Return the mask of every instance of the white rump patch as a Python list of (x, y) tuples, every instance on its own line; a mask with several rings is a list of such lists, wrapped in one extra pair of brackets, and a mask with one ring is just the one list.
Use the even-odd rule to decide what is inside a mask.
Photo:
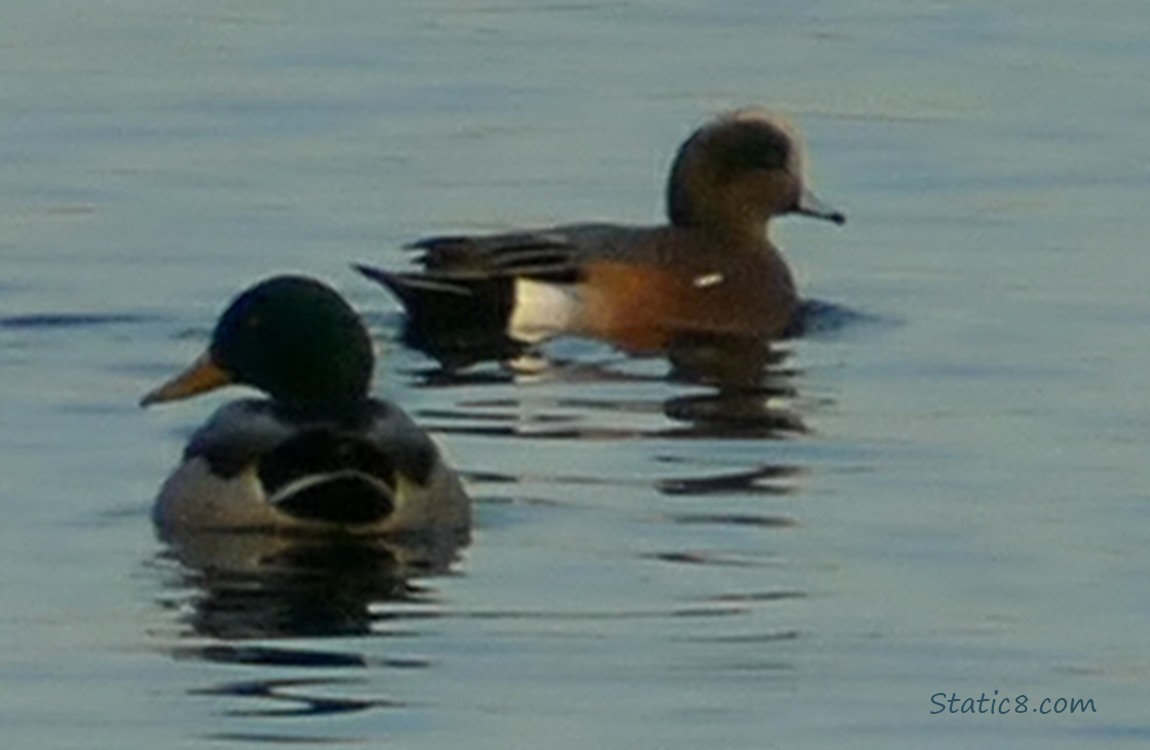
[(515, 285), (514, 305), (508, 325), (508, 334), (513, 338), (528, 343), (535, 343), (573, 329), (581, 308), (581, 299), (573, 286), (517, 278)]

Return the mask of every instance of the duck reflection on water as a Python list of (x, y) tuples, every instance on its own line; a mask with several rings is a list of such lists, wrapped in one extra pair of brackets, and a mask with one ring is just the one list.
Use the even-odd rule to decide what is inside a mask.
[[(502, 348), (473, 347), (461, 358), (459, 348), (443, 359), (433, 350), (423, 350), (435, 363), (416, 372), (416, 379), (422, 387), (435, 388), (492, 386), (511, 383), (526, 386), (542, 382), (583, 385), (578, 394), (564, 395), (553, 400), (559, 406), (601, 411), (660, 413), (674, 424), (653, 429), (625, 425), (604, 432), (602, 428), (554, 418), (548, 430), (531, 429), (531, 437), (602, 437), (749, 438), (786, 439), (809, 431), (797, 404), (802, 399), (796, 382), (801, 374), (789, 364), (790, 352), (786, 345), (757, 337), (693, 335), (680, 337), (662, 356), (668, 365), (662, 375), (634, 371), (635, 358), (623, 354), (617, 357), (566, 359), (541, 349), (507, 358)], [(497, 418), (488, 420), (473, 408), (447, 409), (422, 409), (421, 417), (443, 417), (452, 423), (434, 425), (436, 433), (511, 434), (520, 429)], [(637, 401), (621, 401), (596, 388), (625, 385), (654, 386), (641, 391)], [(666, 384), (673, 385), (682, 392), (665, 398)], [(458, 421), (473, 422), (472, 428), (459, 428)], [(653, 402), (650, 395), (657, 390), (660, 398)]]
[(198, 636), (230, 641), (252, 639), (370, 635), (389, 616), (377, 604), (427, 601), (429, 594), (427, 579), (446, 574), (467, 542), (466, 534), (423, 535), (395, 538), (275, 534), (244, 532), (181, 531), (161, 534), (167, 548), (161, 553), (161, 565), (174, 571), (167, 587), (178, 594), (182, 620)]

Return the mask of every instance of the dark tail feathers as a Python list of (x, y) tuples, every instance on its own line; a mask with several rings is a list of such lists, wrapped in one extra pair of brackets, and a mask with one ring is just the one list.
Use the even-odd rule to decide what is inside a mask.
[(515, 355), (522, 351), (523, 345), (508, 338), (507, 331), (514, 302), (514, 279), (508, 276), (456, 275), (429, 273), (398, 273), (356, 263), (354, 268), (368, 278), (386, 287), (402, 304), (407, 314), (402, 335), (403, 342), (445, 363), (462, 364), (464, 360), (499, 359)]

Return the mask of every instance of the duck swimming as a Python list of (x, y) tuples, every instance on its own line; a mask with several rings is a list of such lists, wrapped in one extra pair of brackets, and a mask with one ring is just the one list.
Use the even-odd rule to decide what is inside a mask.
[(796, 130), (783, 118), (754, 107), (725, 114), (700, 127), (682, 144), (672, 165), (666, 189), (667, 225), (642, 227), (587, 223), (483, 236), (441, 236), (418, 241), (420, 272), (395, 272), (360, 264), (358, 271), (387, 287), (406, 308), (405, 341), (423, 349), (431, 341), (444, 348), (470, 341), (513, 349), (565, 333), (599, 339), (632, 353), (661, 353), (686, 336), (744, 336), (770, 340), (785, 335), (793, 324), (800, 301), (790, 268), (768, 236), (772, 217), (793, 213), (842, 224), (844, 215), (821, 204), (805, 185), (803, 148)]
[(400, 407), (368, 395), (375, 361), (368, 331), (358, 315), (338, 293), (319, 281), (301, 276), (276, 276), (252, 286), (231, 302), (216, 324), (209, 347), (188, 369), (144, 396), (142, 406), (187, 398), (231, 383), (248, 385), (263, 391), (268, 398), (244, 398), (224, 405), (194, 433), (184, 452), (183, 461), (162, 486), (154, 510), (154, 520), (161, 529), (308, 531), (385, 535), (434, 530), (466, 530), (470, 521), (470, 503), (458, 477), (446, 464), (434, 441)]

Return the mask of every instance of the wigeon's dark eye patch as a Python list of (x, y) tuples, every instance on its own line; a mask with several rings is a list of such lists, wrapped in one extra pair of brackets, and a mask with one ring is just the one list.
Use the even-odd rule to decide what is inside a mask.
[(746, 169), (785, 169), (790, 158), (792, 145), (790, 139), (783, 133), (775, 128), (765, 127), (760, 123), (748, 123), (728, 131), (725, 140), (716, 150), (719, 161), (727, 171), (736, 171)]

